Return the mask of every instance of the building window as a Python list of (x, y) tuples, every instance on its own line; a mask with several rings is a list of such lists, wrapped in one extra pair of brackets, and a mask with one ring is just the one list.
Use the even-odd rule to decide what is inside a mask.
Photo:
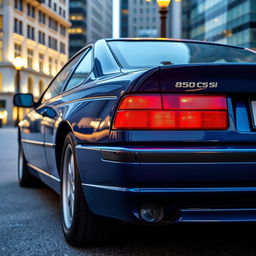
[(49, 18), (49, 25), (48, 23), (49, 27), (50, 28), (54, 30), (54, 31), (58, 31), (58, 25), (57, 21), (53, 19), (50, 17)]
[(39, 70), (40, 72), (44, 72), (44, 54), (40, 53), (39, 54)]
[(84, 34), (84, 32), (85, 32), (83, 28), (71, 28), (68, 30), (69, 34)]
[(33, 94), (33, 81), (31, 77), (28, 78), (28, 83), (27, 92)]
[(15, 0), (14, 3), (15, 10), (16, 9), (20, 11), (23, 11), (23, 0)]
[(46, 24), (46, 17), (45, 13), (44, 13), (41, 11), (39, 11), (39, 23), (44, 24)]
[(64, 54), (65, 54), (65, 44), (61, 42), (60, 43), (60, 52)]
[(60, 31), (61, 35), (65, 35), (64, 36), (66, 35), (66, 30), (65, 26), (61, 25), (60, 26)]
[(67, 11), (63, 10), (63, 17), (66, 18), (66, 12)]
[(42, 80), (40, 80), (39, 83), (39, 95), (42, 95), (44, 91), (44, 85)]
[(62, 16), (62, 9), (63, 8), (59, 7), (59, 15)]
[(56, 58), (55, 63), (55, 69), (57, 75), (58, 70), (59, 72), (58, 65), (58, 60)]
[(49, 74), (52, 74), (53, 73), (52, 66), (53, 65), (52, 61), (52, 57), (49, 57)]
[(33, 57), (34, 53), (32, 49), (28, 49), (27, 54), (27, 58), (28, 68), (33, 68)]
[(4, 41), (0, 40), (0, 62), (4, 61), (3, 60), (3, 42)]
[(35, 7), (30, 4), (27, 4), (27, 15), (31, 17), (35, 18)]
[(0, 32), (4, 31), (3, 30), (3, 17), (4, 16), (0, 15)]
[(32, 40), (35, 40), (35, 31), (34, 27), (33, 27), (29, 25), (27, 25), (27, 37)]
[(18, 34), (23, 35), (23, 25), (22, 21), (19, 21), (19, 20), (15, 18), (14, 21), (14, 32)]
[(58, 45), (57, 39), (54, 38), (50, 36), (48, 38), (48, 47), (55, 50), (58, 50), (58, 46), (57, 43)]
[[(4, 91), (3, 90), (2, 77), (2, 73), (0, 73), (0, 92)], [(1, 100), (0, 102), (0, 108), (3, 107), (1, 106), (6, 104), (3, 104), (3, 101), (1, 105)]]
[(38, 33), (39, 43), (43, 44), (44, 46), (45, 44), (45, 33), (44, 33), (40, 31)]
[(70, 15), (70, 20), (79, 21), (80, 21), (85, 19), (83, 15), (72, 15), (71, 17)]
[(21, 57), (22, 55), (22, 46), (23, 45), (16, 43), (15, 42), (14, 47), (15, 53), (14, 51), (15, 57)]
[(52, 0), (48, 0), (48, 5), (51, 9), (52, 5)]
[(57, 11), (57, 4), (55, 2), (53, 6), (55, 7), (53, 8), (56, 13)]

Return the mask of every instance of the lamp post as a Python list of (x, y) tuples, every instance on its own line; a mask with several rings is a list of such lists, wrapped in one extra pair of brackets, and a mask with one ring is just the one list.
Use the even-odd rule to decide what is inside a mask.
[[(16, 70), (16, 92), (19, 93), (20, 91), (20, 73), (22, 68), (24, 64), (23, 59), (21, 57), (17, 57), (13, 60), (13, 64)], [(18, 126), (19, 120), (20, 119), (19, 114), (19, 108), (17, 108), (17, 115), (16, 119), (15, 126)]]
[(161, 23), (161, 30), (160, 35), (162, 38), (166, 38), (167, 36), (167, 26), (166, 22), (167, 18), (169, 3), (170, 5), (171, 0), (157, 0), (157, 1), (159, 8), (160, 17)]
[[(158, 4), (159, 8), (160, 17), (161, 23), (161, 31), (160, 35), (162, 38), (166, 38), (167, 36), (166, 19), (167, 21), (168, 8), (171, 2), (171, 0), (156, 0)], [(151, 0), (145, 0), (147, 3), (151, 2)], [(183, 0), (175, 0), (175, 2), (180, 2)]]

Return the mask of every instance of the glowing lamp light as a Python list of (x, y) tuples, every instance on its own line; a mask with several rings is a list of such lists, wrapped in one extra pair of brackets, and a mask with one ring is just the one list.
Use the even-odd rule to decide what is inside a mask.
[(24, 64), (24, 62), (22, 58), (21, 57), (17, 57), (13, 60), (13, 64), (16, 70), (21, 70), (23, 68)]
[(170, 4), (171, 0), (157, 0), (157, 2), (160, 8), (168, 8), (168, 7)]

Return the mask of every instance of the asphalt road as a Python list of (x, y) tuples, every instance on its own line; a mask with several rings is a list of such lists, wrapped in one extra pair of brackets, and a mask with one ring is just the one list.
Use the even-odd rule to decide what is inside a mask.
[(16, 130), (12, 128), (6, 129), (0, 128), (0, 256), (18, 255), (20, 256), (33, 255), (37, 256), (42, 255), (52, 256), (101, 255), (139, 255), (143, 256), (154, 255), (186, 256), (211, 255), (223, 256), (228, 255), (256, 255), (256, 224), (208, 224), (178, 225), (167, 227), (154, 228), (136, 227), (121, 227), (120, 233), (121, 239), (115, 239), (106, 245), (96, 246), (88, 248), (75, 248), (71, 247), (66, 243), (62, 234), (59, 215), (59, 197), (52, 191), (45, 187), (33, 189), (28, 189), (20, 188), (17, 182), (17, 177), (16, 173), (17, 165), (17, 153)]

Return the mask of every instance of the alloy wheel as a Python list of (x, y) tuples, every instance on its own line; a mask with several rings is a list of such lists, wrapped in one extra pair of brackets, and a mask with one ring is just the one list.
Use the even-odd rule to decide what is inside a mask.
[(71, 145), (69, 144), (66, 148), (64, 156), (63, 170), (63, 174), (62, 179), (63, 177), (62, 188), (62, 205), (63, 211), (64, 223), (67, 229), (71, 229), (74, 213), (75, 193), (75, 172), (74, 157)]

